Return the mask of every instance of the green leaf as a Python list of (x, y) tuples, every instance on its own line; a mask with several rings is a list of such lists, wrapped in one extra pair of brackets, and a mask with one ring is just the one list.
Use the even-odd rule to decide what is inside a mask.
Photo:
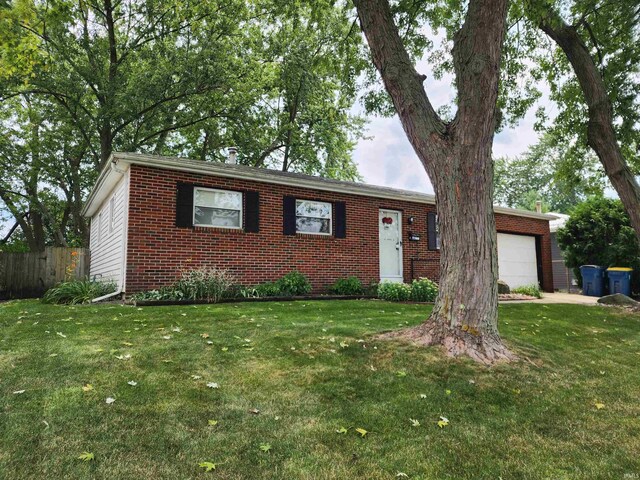
[(82, 454), (77, 457), (77, 458), (86, 462), (89, 462), (94, 460), (95, 458), (94, 454), (90, 452), (83, 452)]
[(356, 428), (355, 431), (363, 438), (369, 433), (368, 431), (362, 428)]
[(219, 423), (218, 422), (217, 420), (209, 419), (208, 421), (208, 425), (211, 426), (215, 426)]
[(217, 466), (218, 465), (212, 462), (204, 461), (206, 462), (200, 462), (198, 465), (199, 467), (204, 469), (206, 473), (216, 469)]
[(271, 450), (272, 446), (268, 443), (264, 443), (259, 445), (259, 447), (261, 451), (267, 453)]
[(348, 429), (343, 426), (340, 427), (340, 428), (336, 430), (336, 433), (341, 434), (346, 434), (348, 430)]

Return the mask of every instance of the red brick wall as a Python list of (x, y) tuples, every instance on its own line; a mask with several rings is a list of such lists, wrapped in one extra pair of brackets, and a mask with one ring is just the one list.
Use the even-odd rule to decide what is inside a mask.
[[(126, 290), (129, 294), (170, 284), (175, 281), (181, 268), (215, 266), (229, 270), (242, 285), (251, 285), (276, 279), (295, 269), (305, 274), (310, 280), (315, 291), (323, 291), (338, 278), (357, 275), (365, 284), (379, 281), (378, 218), (380, 207), (401, 210), (403, 214), (403, 257), (405, 282), (423, 275), (437, 280), (439, 253), (427, 250), (427, 212), (434, 210), (434, 206), (402, 201), (390, 200), (195, 174), (131, 165)], [(260, 191), (260, 233), (247, 233), (239, 230), (201, 227), (191, 228), (175, 228), (176, 184), (178, 180), (218, 188)], [(283, 236), (283, 195), (327, 201), (344, 201), (346, 205), (347, 238), (299, 234), (295, 236)], [(552, 289), (549, 230), (547, 221), (497, 214), (498, 231), (543, 235), (544, 289)], [(408, 231), (421, 234), (421, 239), (416, 242), (408, 240)], [(415, 216), (415, 224), (407, 225), (407, 219)]]

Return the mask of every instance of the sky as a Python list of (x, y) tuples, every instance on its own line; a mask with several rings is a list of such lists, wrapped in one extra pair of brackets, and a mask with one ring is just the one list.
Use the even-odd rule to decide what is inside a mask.
[[(403, 130), (398, 116), (392, 118), (370, 117), (365, 137), (358, 142), (354, 154), (354, 160), (365, 183), (428, 193), (433, 193), (433, 188), (423, 167), (413, 150)], [(534, 131), (535, 113), (538, 106), (543, 106), (552, 119), (555, 109), (546, 94), (547, 85), (538, 85), (543, 94), (541, 99), (514, 128), (506, 129), (497, 134), (494, 139), (493, 150), (494, 157), (508, 156), (513, 157), (521, 154), (538, 141), (538, 133)], [(434, 78), (426, 61), (419, 61), (415, 70), (428, 76), (424, 84), (428, 97), (436, 109), (453, 101), (455, 93), (452, 87), (453, 75), (445, 75), (440, 81)], [(361, 107), (356, 107), (355, 112), (362, 113)]]

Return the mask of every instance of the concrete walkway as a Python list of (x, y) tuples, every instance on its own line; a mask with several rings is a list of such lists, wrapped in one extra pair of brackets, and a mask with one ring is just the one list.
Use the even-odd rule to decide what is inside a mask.
[(525, 300), (515, 300), (500, 302), (504, 304), (517, 303), (526, 303), (549, 304), (570, 304), (593, 305), (597, 304), (598, 297), (585, 296), (578, 294), (561, 293), (559, 292), (549, 293), (543, 292), (543, 299)]

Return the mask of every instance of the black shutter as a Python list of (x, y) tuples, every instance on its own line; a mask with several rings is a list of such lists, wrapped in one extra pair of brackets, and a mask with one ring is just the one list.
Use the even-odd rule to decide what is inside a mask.
[(184, 227), (193, 228), (193, 206), (194, 186), (191, 184), (179, 182), (177, 183), (176, 206), (176, 219), (175, 221), (176, 227)]
[(283, 231), (284, 235), (296, 235), (296, 201), (295, 197), (289, 196), (284, 196), (283, 201)]
[(346, 206), (345, 202), (335, 202), (334, 205), (335, 216), (334, 217), (334, 226), (335, 238), (346, 238)]
[(245, 203), (244, 216), (244, 228), (245, 232), (251, 232), (255, 233), (259, 232), (259, 192), (255, 191), (244, 192)]
[(437, 216), (435, 212), (429, 212), (427, 216), (427, 226), (428, 246), (428, 250), (437, 250)]

